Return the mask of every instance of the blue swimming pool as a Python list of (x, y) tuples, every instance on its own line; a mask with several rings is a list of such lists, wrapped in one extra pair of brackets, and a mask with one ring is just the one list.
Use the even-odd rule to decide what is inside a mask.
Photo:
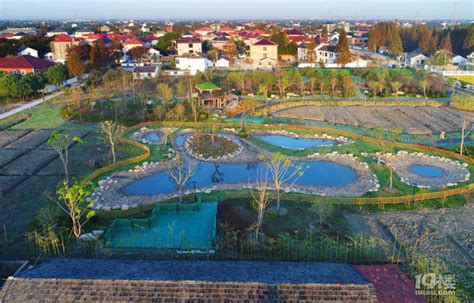
[(414, 165), (410, 167), (410, 172), (417, 175), (421, 177), (430, 178), (437, 178), (442, 177), (446, 174), (445, 173), (441, 168), (435, 166), (427, 165)]
[[(214, 185), (225, 183), (250, 183), (255, 181), (258, 174), (265, 165), (261, 162), (247, 163), (241, 164), (215, 163), (199, 161), (195, 173), (186, 187), (187, 189), (208, 187)], [(297, 185), (319, 186), (342, 186), (354, 182), (357, 178), (357, 173), (350, 167), (330, 161), (304, 161), (300, 163), (305, 171), (303, 175), (296, 182)], [(128, 194), (135, 195), (150, 195), (162, 193), (170, 193), (176, 191), (175, 186), (165, 170), (129, 184), (125, 189)], [(181, 147), (185, 139), (186, 135), (181, 135), (176, 138), (177, 147)]]
[(327, 146), (332, 146), (338, 143), (336, 140), (325, 139), (311, 138), (298, 138), (282, 135), (257, 135), (258, 138), (264, 141), (273, 145), (279, 146), (283, 148), (292, 149), (305, 149), (314, 147)]

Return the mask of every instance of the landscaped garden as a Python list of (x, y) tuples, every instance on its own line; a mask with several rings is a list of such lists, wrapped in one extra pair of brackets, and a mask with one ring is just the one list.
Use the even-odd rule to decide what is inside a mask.
[[(183, 83), (172, 81), (168, 87), (154, 88), (146, 81), (123, 92), (113, 88), (88, 92), (80, 103), (62, 101), (31, 110), (31, 117), (2, 132), (0, 139), (1, 150), (0, 171), (7, 209), (22, 214), (23, 223), (13, 228), (9, 219), (5, 218), (9, 243), (25, 238), (24, 231), (28, 230), (28, 244), (35, 254), (50, 255), (61, 254), (111, 256), (148, 254), (169, 258), (203, 258), (249, 260), (329, 261), (362, 263), (412, 261), (414, 245), (411, 238), (402, 238), (398, 221), (381, 233), (382, 220), (377, 217), (392, 213), (402, 217), (404, 213), (430, 211), (442, 213), (449, 209), (464, 209), (471, 202), (473, 163), (468, 147), (463, 146), (463, 155), (445, 150), (413, 144), (425, 138), (441, 140), (436, 132), (450, 130), (459, 134), (458, 123), (471, 114), (445, 107), (429, 99), (423, 106), (316, 106), (312, 109), (297, 107), (287, 111), (301, 111), (292, 119), (252, 116), (254, 106), (265, 106), (265, 102), (249, 99), (252, 106), (241, 108), (233, 119), (225, 119), (231, 112), (226, 109), (214, 110), (199, 107), (186, 94)], [(60, 182), (55, 195), (55, 187), (64, 176), (62, 163), (48, 141), (51, 135), (49, 128), (61, 130), (60, 134), (83, 138), (71, 145), (70, 161), (71, 183), (67, 186)], [(77, 206), (83, 209), (79, 228), (81, 241), (71, 241), (75, 234), (67, 214), (61, 213), (49, 202), (65, 192), (81, 193)], [(454, 238), (452, 249), (464, 254), (471, 251), (469, 240)], [(272, 97), (267, 108), (292, 105)], [(363, 216), (378, 218), (368, 226), (364, 225)], [(202, 214), (193, 207), (200, 196), (202, 201)], [(304, 114), (322, 121), (303, 121)], [(169, 98), (169, 90), (179, 92)], [(450, 146), (459, 147), (460, 142), (453, 142)], [(30, 130), (35, 125), (45, 129)], [(446, 140), (457, 139), (448, 134)], [(464, 142), (470, 144), (468, 133)], [(439, 255), (435, 261), (444, 263)], [(33, 217), (31, 227), (25, 227)], [(464, 234), (460, 226), (457, 235)]]

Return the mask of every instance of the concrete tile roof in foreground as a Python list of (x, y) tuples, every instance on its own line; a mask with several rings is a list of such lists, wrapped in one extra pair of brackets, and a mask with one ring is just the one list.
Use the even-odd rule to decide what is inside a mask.
[(0, 294), (0, 302), (38, 302), (46, 300), (54, 302), (215, 302), (377, 302), (373, 285), (349, 264), (321, 263), (263, 262), (174, 261), (115, 260), (83, 259), (56, 259), (38, 265), (7, 280)]

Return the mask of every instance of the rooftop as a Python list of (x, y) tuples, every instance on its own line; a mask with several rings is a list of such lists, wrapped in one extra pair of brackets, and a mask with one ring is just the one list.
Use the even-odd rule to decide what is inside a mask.
[(257, 42), (252, 45), (257, 46), (262, 46), (273, 45), (277, 45), (277, 44), (270, 40), (265, 38), (263, 38), (257, 41)]
[(197, 89), (203, 91), (215, 90), (219, 90), (222, 89), (218, 86), (210, 82), (206, 82), (196, 85), (196, 87)]
[(35, 57), (28, 55), (20, 56), (10, 58), (3, 58), (0, 61), (0, 69), (35, 69), (35, 70), (39, 69), (48, 68), (55, 65), (54, 63), (48, 60), (43, 59)]

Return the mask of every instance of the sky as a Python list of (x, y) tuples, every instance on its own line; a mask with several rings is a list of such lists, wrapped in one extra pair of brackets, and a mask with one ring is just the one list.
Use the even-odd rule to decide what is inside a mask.
[(204, 1), (190, 0), (98, 0), (0, 0), (0, 19), (35, 19), (39, 20), (52, 19), (177, 19), (395, 19), (453, 19), (474, 20), (474, 1), (436, 0), (432, 1), (422, 0), (401, 0), (397, 1), (389, 0), (367, 0), (363, 1), (351, 0), (298, 0), (294, 1), (244, 0), (208, 0)]

